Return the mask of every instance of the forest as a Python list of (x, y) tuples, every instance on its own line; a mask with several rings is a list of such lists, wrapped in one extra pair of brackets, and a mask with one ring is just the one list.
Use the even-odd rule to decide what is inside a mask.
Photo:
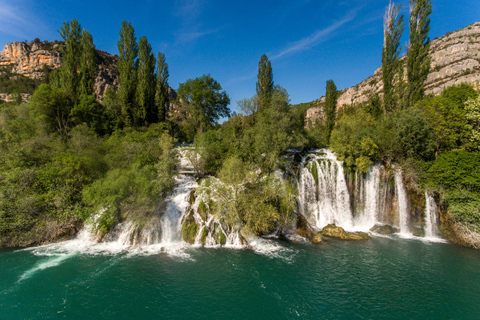
[[(408, 189), (435, 193), (452, 218), (474, 231), (480, 232), (480, 96), (472, 86), (464, 84), (449, 87), (437, 96), (424, 95), (424, 84), (430, 69), (429, 45), (430, 1), (416, 1), (408, 21), (410, 43), (406, 59), (400, 60), (400, 40), (405, 24), (398, 5), (389, 7), (382, 53), (383, 91), (381, 95), (372, 95), (367, 103), (337, 107), (338, 90), (333, 80), (326, 81), (326, 97), (323, 120), (307, 123), (305, 115), (310, 104), (291, 105), (287, 90), (274, 82), (272, 66), (266, 54), (259, 59), (255, 96), (236, 102), (238, 113), (231, 111), (229, 96), (209, 73), (179, 84), (176, 100), (170, 101), (168, 64), (164, 53), (154, 54), (146, 37), (137, 38), (132, 23), (123, 22), (119, 34), (119, 87), (106, 93), (102, 101), (95, 96), (93, 88), (97, 70), (96, 51), (91, 34), (75, 19), (64, 23), (59, 32), (64, 42), (61, 67), (49, 73), (42, 83), (20, 80), (17, 88), (8, 88), (9, 92), (34, 92), (29, 102), (16, 101), (0, 104), (0, 246), (24, 246), (46, 242), (75, 233), (85, 222), (93, 221), (99, 238), (103, 237), (120, 221), (129, 220), (141, 225), (158, 212), (175, 183), (175, 170), (178, 165), (177, 143), (192, 142), (200, 157), (191, 156), (198, 179), (214, 177), (223, 183), (224, 188), (218, 188), (218, 201), (211, 208), (215, 213), (238, 223), (258, 236), (293, 223), (296, 212), (296, 190), (292, 176), (282, 186), (276, 185), (275, 174), (279, 169), (285, 172), (294, 170), (286, 154), (289, 149), (305, 152), (310, 149), (329, 147), (348, 170), (366, 172), (371, 165), (381, 162), (386, 166), (399, 165), (403, 170)], [(9, 74), (0, 76), (0, 82), (8, 78)]]

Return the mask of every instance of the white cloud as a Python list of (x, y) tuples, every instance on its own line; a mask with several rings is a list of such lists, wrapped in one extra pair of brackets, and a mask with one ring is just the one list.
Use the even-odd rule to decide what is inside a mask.
[(337, 30), (346, 24), (354, 19), (356, 15), (360, 8), (349, 12), (340, 20), (335, 22), (326, 28), (318, 30), (309, 36), (302, 39), (293, 43), (282, 50), (271, 58), (271, 60), (275, 60), (284, 56), (304, 51), (316, 46), (321, 43), (325, 41)]
[(17, 1), (13, 4), (3, 0), (0, 0), (0, 32), (8, 36), (12, 36), (20, 38), (24, 38), (30, 35), (35, 32), (38, 32), (39, 26), (43, 28), (43, 25), (37, 21), (37, 19), (33, 16), (24, 8), (29, 6), (22, 1)]

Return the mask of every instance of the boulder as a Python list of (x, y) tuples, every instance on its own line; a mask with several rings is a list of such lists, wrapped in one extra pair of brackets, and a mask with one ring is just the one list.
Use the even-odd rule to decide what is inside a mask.
[(320, 234), (324, 236), (340, 239), (345, 240), (368, 240), (369, 238), (368, 234), (367, 234), (363, 232), (346, 232), (342, 227), (338, 227), (334, 224), (330, 224), (325, 227), (322, 230)]
[(370, 231), (383, 235), (390, 235), (396, 233), (397, 233), (401, 230), (390, 225), (385, 225), (375, 224), (370, 230)]

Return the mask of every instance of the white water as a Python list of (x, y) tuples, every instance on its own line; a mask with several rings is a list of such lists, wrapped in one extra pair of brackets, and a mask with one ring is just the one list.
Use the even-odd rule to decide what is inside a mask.
[(385, 209), (385, 204), (386, 186), (382, 182), (382, 172), (385, 168), (381, 165), (372, 165), (363, 178), (357, 171), (357, 193), (358, 200), (356, 203), (356, 211), (355, 228), (357, 229), (366, 231), (376, 224), (381, 222), (380, 219)]
[[(321, 229), (328, 224), (333, 223), (350, 231), (367, 231), (377, 224), (390, 224), (399, 228), (399, 236), (409, 238), (415, 238), (412, 234), (410, 226), (409, 198), (404, 184), (402, 171), (398, 169), (394, 170), (393, 181), (389, 179), (384, 167), (379, 164), (371, 166), (366, 174), (356, 172), (351, 199), (346, 181), (342, 162), (338, 161), (333, 153), (324, 149), (308, 155), (303, 159), (299, 180), (299, 203), (300, 211), (312, 224)], [(442, 240), (439, 238), (438, 221), (436, 207), (433, 197), (426, 194), (426, 207), (425, 239), (429, 241)], [(394, 182), (395, 192), (389, 188), (389, 182)], [(352, 200), (353, 206), (349, 207)]]
[(407, 237), (412, 235), (409, 228), (409, 221), (408, 202), (408, 198), (405, 186), (404, 187), (402, 171), (396, 169), (395, 174), (395, 187), (398, 205), (398, 214), (400, 234)]
[(435, 200), (432, 195), (428, 194), (428, 192), (425, 192), (426, 205), (425, 218), (425, 237), (428, 238), (438, 238), (439, 233), (438, 230), (438, 225), (437, 208)]
[[(343, 169), (343, 163), (337, 160), (334, 154), (330, 150), (326, 150), (323, 154), (310, 155), (313, 159), (302, 168), (300, 182), (300, 199), (302, 212), (306, 217), (310, 214), (313, 218), (317, 227), (321, 228), (329, 224), (333, 223), (346, 229), (352, 229), (353, 225), (353, 220), (352, 213), (350, 209), (350, 199)], [(317, 179), (313, 176), (312, 172), (317, 173)]]

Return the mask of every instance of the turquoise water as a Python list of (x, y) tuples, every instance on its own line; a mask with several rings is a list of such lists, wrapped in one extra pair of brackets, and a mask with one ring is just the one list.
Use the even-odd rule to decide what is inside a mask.
[(480, 319), (480, 252), (442, 243), (429, 243), (416, 240), (374, 238), (365, 242), (335, 242), (319, 247), (308, 244), (291, 244), (268, 240), (254, 250), (183, 248), (174, 252), (149, 254), (131, 252), (115, 253), (67, 250), (59, 246), (51, 246), (22, 250), (0, 250), (0, 319)]

